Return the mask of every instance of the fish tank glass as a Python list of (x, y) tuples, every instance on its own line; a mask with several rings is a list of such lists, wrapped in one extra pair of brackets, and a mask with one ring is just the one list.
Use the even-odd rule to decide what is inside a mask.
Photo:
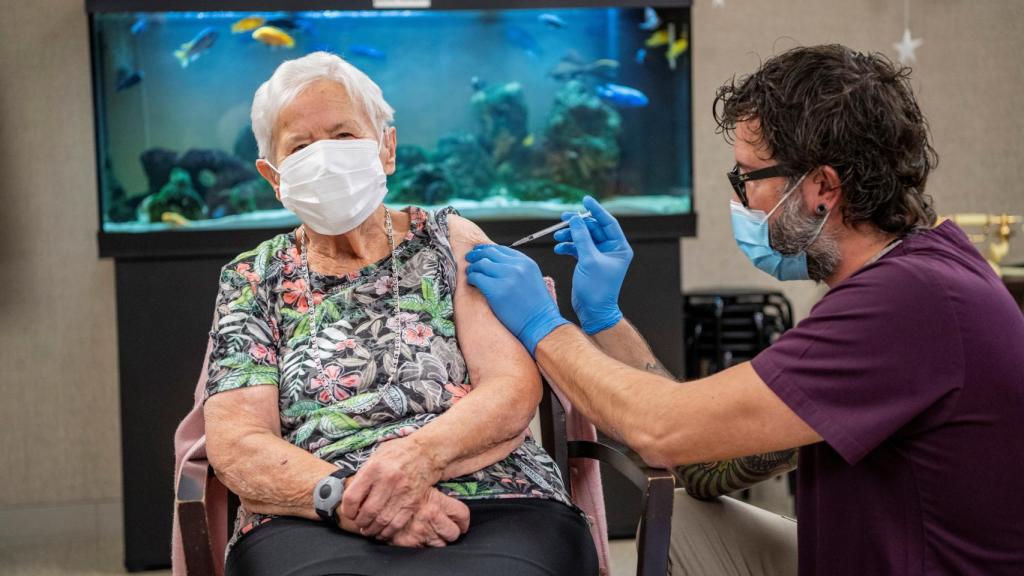
[(455, 206), (464, 216), (483, 223), (494, 220), (550, 220), (579, 207), (584, 194), (596, 196), (616, 215), (657, 217), (689, 214), (692, 208), (690, 31), (688, 2), (639, 5), (573, 2), (569, 7), (554, 2), (458, 3), (456, 10), (421, 0), (390, 0), (389, 4), (422, 6), (414, 9), (374, 9), (370, 2), (326, 3), (329, 9), (288, 11), (254, 10), (216, 10), (218, 2), (201, 3), (213, 11), (136, 11), (147, 2), (90, 2), (101, 235), (290, 227), (299, 221), (280, 204), (253, 166), (258, 154), (249, 119), (253, 94), (281, 62), (316, 51), (335, 52), (365, 72), (379, 85), (395, 112), (398, 141), (396, 172), (388, 178), (388, 205)]

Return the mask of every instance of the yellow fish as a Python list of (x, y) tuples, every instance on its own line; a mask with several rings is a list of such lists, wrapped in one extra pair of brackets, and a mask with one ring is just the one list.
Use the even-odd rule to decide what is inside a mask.
[(535, 138), (533, 134), (532, 133), (528, 135), (522, 140), (522, 145), (525, 147), (530, 147), (534, 144), (535, 140)]
[(655, 32), (645, 40), (645, 45), (648, 47), (656, 47), (666, 45), (669, 43), (669, 35), (666, 29), (662, 29)]
[(233, 34), (237, 34), (250, 31), (260, 27), (265, 22), (265, 18), (257, 16), (250, 16), (239, 20), (232, 24), (231, 31)]
[(676, 59), (688, 49), (688, 38), (684, 37), (678, 39), (668, 48), (666, 56), (670, 61), (674, 63)]
[(161, 221), (172, 225), (173, 226), (189, 226), (192, 222), (180, 214), (168, 211), (161, 214)]
[(296, 45), (294, 38), (284, 31), (278, 28), (271, 26), (263, 26), (252, 32), (252, 38), (265, 44), (272, 47), (279, 47), (292, 48)]

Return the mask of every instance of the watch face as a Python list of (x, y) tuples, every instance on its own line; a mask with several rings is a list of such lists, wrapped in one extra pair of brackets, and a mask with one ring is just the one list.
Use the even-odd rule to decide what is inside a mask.
[(334, 521), (336, 517), (335, 509), (340, 501), (343, 493), (343, 481), (335, 476), (331, 475), (319, 481), (314, 490), (314, 506), (318, 515), (326, 521)]
[(321, 486), (319, 491), (319, 495), (321, 499), (325, 499), (329, 498), (333, 490), (330, 483), (326, 483)]

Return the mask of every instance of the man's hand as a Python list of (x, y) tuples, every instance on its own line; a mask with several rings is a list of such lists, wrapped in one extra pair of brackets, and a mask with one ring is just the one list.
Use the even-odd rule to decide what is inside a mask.
[(561, 315), (545, 284), (537, 264), (527, 256), (513, 249), (503, 246), (482, 244), (477, 246), (466, 255), (468, 282), (483, 293), (495, 315), (524, 345), (530, 353), (534, 355), (538, 342), (560, 325), (568, 323)]
[(460, 501), (445, 495), (432, 488), (428, 493), (427, 499), (406, 525), (388, 540), (391, 545), (407, 547), (442, 547), (456, 540), (468, 530), (470, 517), (468, 507)]
[(346, 479), (341, 511), (346, 517), (351, 520), (364, 536), (388, 539), (402, 530), (427, 499), (428, 494), (434, 484), (440, 480), (442, 470), (413, 436), (383, 442), (353, 477)]
[(619, 293), (629, 265), (633, 256), (633, 252), (615, 218), (594, 199), (587, 195), (582, 203), (591, 212), (592, 217), (584, 219), (573, 213), (563, 213), (563, 220), (570, 221), (570, 228), (555, 232), (554, 239), (559, 242), (554, 249), (555, 253), (576, 257), (578, 261), (574, 271), (572, 289), (572, 305), (581, 322), (581, 327), (589, 336), (616, 325), (621, 319), (622, 314), (618, 306)]

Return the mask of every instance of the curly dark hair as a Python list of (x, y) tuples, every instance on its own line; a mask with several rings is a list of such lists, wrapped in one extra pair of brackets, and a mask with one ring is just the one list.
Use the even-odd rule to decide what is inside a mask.
[(733, 143), (737, 121), (758, 120), (759, 137), (780, 164), (797, 175), (820, 166), (832, 166), (840, 176), (843, 193), (840, 208), (845, 223), (869, 222), (884, 232), (903, 236), (919, 228), (931, 226), (936, 219), (931, 197), (924, 192), (928, 174), (937, 165), (938, 157), (929, 140), (929, 128), (910, 87), (910, 68), (898, 67), (881, 54), (864, 54), (837, 44), (792, 49), (765, 61), (757, 71), (719, 87), (712, 107), (719, 133)]

